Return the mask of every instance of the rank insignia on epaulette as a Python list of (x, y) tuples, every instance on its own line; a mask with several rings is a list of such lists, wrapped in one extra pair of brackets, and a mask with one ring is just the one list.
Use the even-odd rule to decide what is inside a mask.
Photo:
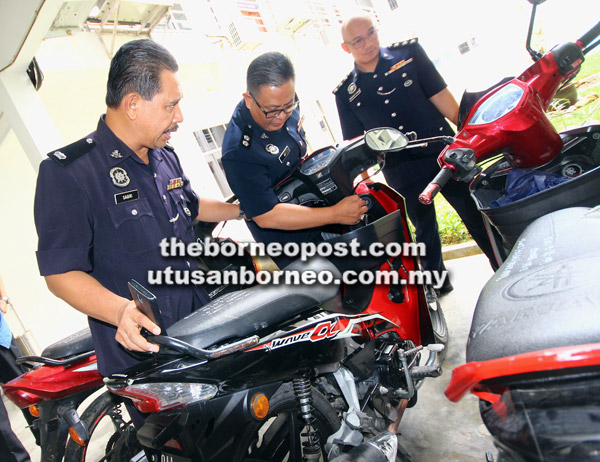
[(250, 125), (245, 125), (242, 129), (242, 136), (240, 140), (240, 145), (246, 148), (250, 148), (250, 147), (252, 140), (252, 126)]
[(92, 138), (88, 137), (79, 140), (67, 146), (63, 147), (59, 150), (54, 151), (48, 154), (48, 156), (62, 166), (66, 166), (83, 155), (90, 151), (95, 147), (95, 143)]
[(179, 178), (171, 179), (170, 179), (168, 184), (167, 186), (167, 190), (171, 190), (183, 187), (184, 183), (181, 177), (177, 177)]
[(413, 61), (413, 58), (410, 58), (406, 60), (402, 60), (392, 66), (384, 75), (387, 76), (392, 73), (410, 63)]
[(392, 49), (396, 49), (405, 46), (413, 44), (417, 42), (418, 42), (418, 38), (413, 38), (400, 42), (398, 42), (394, 43), (387, 48)]
[(336, 94), (341, 87), (342, 87), (352, 73), (352, 71), (348, 73), (332, 92), (334, 94)]

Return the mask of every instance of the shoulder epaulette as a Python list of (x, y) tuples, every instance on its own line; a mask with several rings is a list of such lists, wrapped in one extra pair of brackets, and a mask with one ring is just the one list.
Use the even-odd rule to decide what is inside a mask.
[(392, 44), (387, 48), (389, 49), (395, 49), (414, 44), (418, 42), (418, 38), (413, 38), (401, 42), (397, 42)]
[(92, 138), (88, 136), (58, 150), (48, 153), (48, 157), (55, 161), (62, 166), (66, 166), (68, 165), (83, 155), (91, 151), (95, 146), (95, 142)]
[(331, 93), (336, 94), (339, 90), (346, 82), (351, 75), (352, 73), (352, 71), (350, 71), (337, 86), (333, 91), (333, 92)]
[(252, 127), (249, 125), (245, 124), (243, 128), (242, 129), (242, 135), (240, 139), (240, 146), (241, 146), (249, 150), (252, 142), (252, 132), (253, 134)]

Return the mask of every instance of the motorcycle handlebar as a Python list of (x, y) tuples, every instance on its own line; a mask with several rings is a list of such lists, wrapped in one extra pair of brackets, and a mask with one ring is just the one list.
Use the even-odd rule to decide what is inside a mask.
[(452, 177), (453, 173), (452, 169), (446, 166), (444, 166), (436, 176), (429, 184), (423, 192), (419, 196), (419, 201), (423, 204), (428, 205), (432, 203), (434, 198), (441, 189), (448, 181)]
[(600, 22), (599, 22), (594, 26), (581, 37), (577, 41), (582, 44), (584, 49), (600, 35)]

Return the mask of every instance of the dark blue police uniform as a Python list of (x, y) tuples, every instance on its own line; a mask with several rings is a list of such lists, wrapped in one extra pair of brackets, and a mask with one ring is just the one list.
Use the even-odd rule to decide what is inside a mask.
[[(386, 48), (381, 46), (378, 64), (372, 73), (360, 71), (356, 66), (334, 91), (339, 116), (344, 139), (351, 139), (361, 135), (367, 130), (378, 127), (393, 127), (405, 132), (415, 131), (420, 139), (443, 135), (454, 136), (454, 132), (444, 117), (429, 99), (447, 87), (445, 82), (416, 39), (412, 39)], [(425, 243), (428, 255), (421, 258), (424, 269), (441, 271), (445, 269), (443, 262), (435, 210), (434, 206), (426, 206), (419, 203), (418, 196), (439, 171), (437, 157), (444, 145), (435, 142), (424, 148), (401, 151), (387, 156), (383, 172), (387, 182), (404, 196), (409, 216), (417, 230), (417, 241)], [(481, 216), (469, 194), (468, 185), (462, 182), (450, 181), (441, 192), (459, 214), (473, 238), (495, 267), (495, 260)]]
[[(230, 187), (239, 200), (246, 217), (250, 219), (268, 212), (279, 202), (274, 190), (274, 186), (290, 175), (299, 164), (306, 153), (306, 145), (304, 131), (299, 125), (300, 117), (298, 107), (294, 110), (282, 128), (276, 131), (265, 131), (254, 121), (243, 100), (237, 106), (229, 123), (225, 134), (222, 149), (222, 161)], [(316, 228), (304, 230), (283, 230), (262, 228), (252, 221), (246, 221), (255, 241), (267, 243), (308, 242), (319, 238), (321, 232)], [(273, 258), (281, 268), (292, 261), (285, 257)]]
[[(101, 117), (96, 131), (85, 138), (50, 154), (40, 165), (34, 208), (35, 220), (39, 238), (37, 257), (41, 275), (46, 276), (76, 270), (88, 273), (110, 291), (130, 299), (127, 280), (135, 279), (150, 289), (157, 297), (164, 324), (168, 326), (192, 312), (194, 308), (209, 301), (206, 292), (200, 287), (180, 285), (148, 285), (148, 270), (161, 270), (169, 266), (174, 270), (193, 270), (197, 268), (195, 259), (163, 258), (160, 254), (159, 242), (164, 238), (175, 237), (186, 243), (194, 241), (192, 223), (198, 213), (198, 200), (182, 170), (178, 157), (170, 148), (149, 150), (149, 165), (145, 163), (111, 131)], [(116, 327), (89, 317), (101, 375), (108, 375), (138, 362), (115, 339)]]

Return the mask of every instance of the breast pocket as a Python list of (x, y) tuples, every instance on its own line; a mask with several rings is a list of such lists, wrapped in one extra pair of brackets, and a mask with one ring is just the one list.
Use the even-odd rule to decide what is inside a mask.
[(141, 198), (137, 200), (116, 205), (109, 208), (109, 213), (121, 244), (126, 253), (131, 255), (135, 255), (157, 249), (161, 238), (154, 214), (146, 198)]
[(177, 220), (181, 220), (185, 227), (186, 232), (189, 232), (191, 229), (193, 220), (195, 217), (191, 208), (191, 203), (188, 197), (184, 193), (181, 189), (177, 189), (169, 191), (169, 193), (177, 211), (178, 215)]

